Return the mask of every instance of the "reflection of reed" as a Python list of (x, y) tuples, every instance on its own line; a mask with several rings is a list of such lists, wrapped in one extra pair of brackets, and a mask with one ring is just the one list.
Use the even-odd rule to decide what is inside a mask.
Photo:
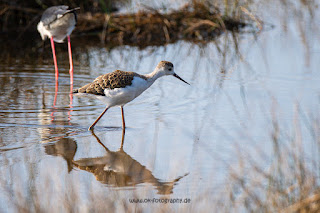
[[(224, 194), (229, 194), (228, 198), (222, 198), (218, 201), (220, 209), (226, 209), (226, 212), (233, 212), (241, 209), (247, 212), (281, 212), (285, 213), (298, 212), (320, 212), (320, 186), (319, 182), (320, 162), (319, 158), (320, 154), (319, 132), (320, 128), (320, 113), (313, 111), (306, 113), (299, 103), (295, 105), (294, 119), (289, 124), (280, 117), (281, 112), (275, 102), (269, 116), (270, 124), (269, 132), (269, 138), (262, 142), (271, 146), (270, 150), (259, 145), (254, 148), (254, 152), (246, 151), (245, 155), (241, 150), (235, 156), (238, 162), (229, 168), (228, 175), (226, 178)], [(254, 140), (251, 136), (247, 135), (247, 140)], [(235, 144), (236, 149), (240, 150), (239, 144)]]

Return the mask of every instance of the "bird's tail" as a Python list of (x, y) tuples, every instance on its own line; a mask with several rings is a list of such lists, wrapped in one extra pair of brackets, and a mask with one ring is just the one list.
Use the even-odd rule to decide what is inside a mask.
[(66, 11), (63, 16), (67, 14), (72, 13), (74, 14), (76, 25), (77, 23), (77, 17), (76, 10), (80, 10), (80, 7), (76, 7), (78, 8), (74, 8)]

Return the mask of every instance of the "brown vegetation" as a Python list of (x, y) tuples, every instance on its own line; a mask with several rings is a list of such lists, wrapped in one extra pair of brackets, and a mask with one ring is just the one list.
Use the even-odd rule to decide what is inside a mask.
[(192, 3), (184, 6), (184, 7), (166, 14), (162, 14), (153, 9), (132, 14), (126, 14), (122, 15), (118, 14), (106, 14), (98, 13), (92, 16), (91, 14), (84, 14), (79, 16), (79, 22), (77, 30), (82, 32), (97, 31), (101, 32), (101, 39), (104, 41), (120, 45), (125, 44), (142, 46), (155, 45), (161, 45), (167, 43), (171, 43), (181, 39), (193, 41), (206, 41), (211, 40), (226, 30), (236, 30), (247, 25), (243, 22), (226, 17), (225, 17), (220, 14), (219, 10), (213, 7), (211, 8), (202, 3)]
[[(101, 41), (115, 46), (122, 45), (131, 45), (143, 47), (151, 45), (162, 45), (168, 43), (172, 43), (182, 39), (195, 42), (209, 41), (227, 30), (237, 30), (247, 25), (244, 21), (224, 15), (214, 6), (208, 3), (202, 3), (195, 1), (186, 5), (179, 9), (166, 13), (161, 13), (157, 10), (151, 8), (147, 8), (143, 11), (127, 14), (123, 14), (86, 10), (86, 13), (83, 7), (78, 15), (78, 24), (74, 34), (94, 34), (99, 35)], [(0, 15), (4, 18), (1, 24), (1, 29), (3, 32), (18, 31), (20, 35), (22, 32), (35, 32), (37, 23), (40, 19), (43, 9), (38, 9), (20, 6), (13, 6), (5, 5)]]

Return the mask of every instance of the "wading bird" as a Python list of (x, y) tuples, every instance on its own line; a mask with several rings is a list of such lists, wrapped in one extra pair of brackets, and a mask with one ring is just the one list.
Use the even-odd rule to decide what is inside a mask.
[(148, 88), (160, 77), (167, 75), (171, 75), (177, 78), (185, 83), (190, 85), (176, 74), (172, 63), (167, 61), (161, 61), (154, 70), (154, 71), (150, 73), (145, 75), (141, 75), (137, 73), (133, 72), (129, 72), (117, 70), (113, 72), (97, 77), (93, 82), (73, 91), (75, 93), (91, 95), (97, 97), (105, 103), (107, 104), (105, 109), (89, 128), (89, 130), (93, 130), (93, 129), (96, 124), (101, 118), (109, 108), (116, 106), (120, 106), (122, 115), (122, 125), (125, 130), (125, 122), (124, 117), (123, 106), (137, 97)]
[(62, 43), (67, 36), (68, 39), (68, 49), (70, 68), (69, 72), (70, 74), (70, 84), (73, 84), (73, 65), (71, 47), (70, 39), (70, 35), (74, 29), (76, 25), (77, 21), (76, 10), (81, 8), (67, 9), (70, 7), (63, 5), (59, 6), (55, 6), (47, 8), (44, 12), (39, 23), (38, 22), (37, 28), (43, 40), (44, 40), (48, 37), (49, 39), (50, 37), (52, 50), (55, 69), (55, 76), (57, 82), (59, 76), (57, 63), (55, 51), (54, 42)]

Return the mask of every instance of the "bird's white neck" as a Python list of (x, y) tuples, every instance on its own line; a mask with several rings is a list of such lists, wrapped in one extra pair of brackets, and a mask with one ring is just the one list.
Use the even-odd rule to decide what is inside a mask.
[(148, 81), (152, 83), (160, 77), (161, 77), (165, 74), (162, 72), (161, 72), (157, 69), (154, 70), (154, 71), (148, 74), (144, 75), (148, 80)]

